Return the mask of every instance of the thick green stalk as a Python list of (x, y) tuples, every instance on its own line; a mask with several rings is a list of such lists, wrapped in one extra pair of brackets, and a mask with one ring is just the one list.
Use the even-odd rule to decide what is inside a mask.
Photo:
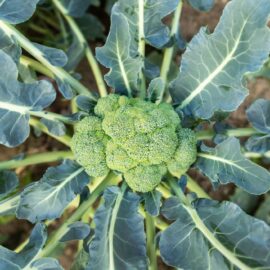
[[(246, 137), (254, 135), (258, 135), (261, 134), (260, 132), (255, 129), (251, 127), (247, 128), (228, 129), (224, 134), (230, 137)], [(200, 131), (196, 133), (197, 139), (200, 140), (210, 140), (217, 134), (213, 131), (215, 130), (203, 130), (205, 131)]]
[[(139, 18), (138, 19), (139, 23), (138, 30), (138, 50), (139, 54), (143, 61), (145, 60), (145, 46), (144, 19), (144, 0), (139, 0), (138, 3), (139, 11), (138, 9), (138, 14)], [(140, 78), (140, 85), (141, 87), (140, 92), (140, 96), (143, 100), (145, 98), (146, 94), (146, 80), (143, 71), (141, 71), (139, 76)]]
[(39, 130), (53, 138), (69, 147), (70, 147), (71, 139), (71, 137), (67, 135), (59, 136), (57, 136), (49, 132), (49, 131), (45, 125), (36, 119), (32, 118), (30, 118), (29, 122), (31, 126)]
[(105, 83), (103, 79), (103, 76), (98, 64), (87, 42), (80, 29), (73, 18), (72, 17), (68, 15), (68, 12), (59, 0), (52, 0), (52, 1), (56, 7), (61, 13), (64, 17), (67, 22), (80, 43), (81, 43), (82, 47), (85, 48), (85, 54), (93, 73), (97, 84), (97, 86), (101, 96), (105, 96), (107, 95), (107, 91)]
[(187, 184), (187, 188), (192, 192), (196, 193), (197, 194), (199, 198), (205, 198), (210, 199), (210, 196), (195, 182), (192, 178), (187, 175), (188, 180)]
[(68, 218), (61, 226), (49, 239), (46, 246), (45, 247), (41, 252), (38, 257), (46, 257), (52, 253), (59, 243), (59, 240), (62, 238), (66, 231), (69, 225), (81, 219), (85, 212), (89, 210), (89, 209), (98, 198), (108, 185), (112, 184), (119, 179), (119, 176), (114, 174), (115, 173), (110, 173), (91, 193), (89, 198), (80, 205), (76, 210), (73, 215)]
[(150, 264), (149, 265), (148, 270), (156, 270), (158, 269), (156, 251), (155, 236), (156, 234), (155, 221), (154, 217), (153, 217), (146, 212), (146, 230), (147, 246), (147, 250), (148, 256), (150, 260)]
[(66, 124), (70, 124), (73, 125), (74, 123), (75, 122), (71, 120), (67, 117), (63, 115), (51, 112), (45, 111), (29, 111), (29, 114), (32, 116), (36, 117), (43, 118), (54, 121), (56, 120), (62, 122)]
[(251, 268), (249, 267), (235, 256), (235, 254), (222, 244), (208, 228), (200, 217), (197, 212), (192, 206), (187, 198), (177, 184), (173, 179), (169, 179), (169, 184), (172, 189), (181, 202), (182, 202), (185, 209), (190, 216), (194, 223), (194, 225), (203, 235), (211, 244), (214, 248), (218, 251), (230, 262), (237, 267), (242, 270), (251, 270)]
[(54, 66), (46, 59), (41, 51), (36, 47), (23, 35), (14, 27), (5, 22), (1, 21), (0, 22), (0, 27), (7, 35), (16, 39), (21, 47), (34, 57), (46, 67), (57, 77), (62, 80), (67, 82), (77, 93), (86, 95), (90, 97), (94, 100), (96, 100), (96, 99), (89, 91), (86, 87), (82, 85), (79, 81), (74, 78), (66, 71), (62, 68)]
[[(170, 70), (171, 64), (173, 57), (174, 51), (174, 47), (173, 45), (170, 47), (165, 49), (164, 52), (163, 60), (161, 68), (161, 72), (160, 75), (163, 80), (165, 84), (165, 87), (163, 92), (161, 96), (165, 95), (164, 94), (164, 92), (168, 83), (168, 74)], [(170, 34), (170, 37), (173, 38), (177, 35), (179, 24), (179, 22), (181, 15), (183, 5), (183, 1), (181, 0), (180, 0), (176, 10), (175, 11)], [(169, 98), (168, 103), (170, 100)]]
[(44, 153), (28, 155), (23, 159), (19, 160), (12, 160), (0, 162), (0, 171), (3, 170), (13, 169), (26, 166), (31, 165), (46, 163), (58, 161), (65, 159), (73, 159), (74, 157), (72, 152), (70, 151), (55, 151), (57, 152)]
[(244, 153), (245, 157), (251, 159), (266, 158), (270, 159), (270, 151), (266, 151), (268, 152), (262, 153), (250, 152), (246, 152)]
[(30, 67), (36, 71), (50, 78), (54, 78), (54, 75), (52, 71), (47, 68), (39, 62), (35, 60), (25, 56), (21, 56), (20, 61), (20, 63), (26, 67)]

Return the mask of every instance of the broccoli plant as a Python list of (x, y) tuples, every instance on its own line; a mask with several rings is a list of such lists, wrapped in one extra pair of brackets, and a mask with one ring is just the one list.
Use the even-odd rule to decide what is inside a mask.
[[(241, 105), (249, 93), (246, 87), (247, 81), (264, 68), (270, 51), (270, 31), (267, 25), (270, 12), (270, 0), (231, 0), (226, 6), (218, 24), (213, 32), (204, 27), (188, 42), (182, 37), (180, 21), (184, 0), (129, 0), (107, 1), (103, 5), (111, 17), (110, 31), (104, 45), (93, 51), (87, 42), (92, 33), (101, 40), (103, 25), (88, 12), (90, 6), (102, 4), (97, 0), (86, 1), (80, 0), (1, 0), (0, 8), (0, 144), (8, 148), (14, 148), (24, 143), (31, 133), (37, 135), (44, 133), (64, 145), (60, 149), (35, 154), (21, 153), (12, 159), (0, 162), (0, 215), (27, 220), (35, 225), (30, 236), (13, 251), (0, 245), (0, 269), (64, 269), (56, 258), (68, 241), (77, 240), (77, 253), (70, 269), (102, 270), (161, 269), (159, 262), (175, 269), (199, 270), (212, 269), (270, 269), (270, 228), (266, 223), (247, 214), (234, 202), (213, 200), (191, 176), (194, 169), (208, 178), (214, 188), (231, 183), (241, 190), (256, 196), (270, 191), (270, 172), (262, 166), (270, 157), (270, 100), (257, 99), (245, 112), (251, 126), (244, 128), (230, 127), (227, 117)], [(45, 171), (41, 179), (19, 188), (20, 170), (13, 170), (31, 165), (52, 163), (56, 163)], [(88, 89), (80, 79), (77, 66), (84, 57), (90, 65), (90, 75), (94, 77), (97, 89)], [(58, 48), (48, 47), (48, 39), (41, 44), (29, 40), (25, 30), (27, 26), (43, 35), (62, 40)], [(207, 12), (214, 6), (214, 0), (185, 0), (187, 4), (200, 11)], [(71, 107), (65, 115), (53, 112), (55, 99), (62, 100)], [(47, 227), (61, 217), (60, 225), (47, 233)], [(175, 68), (178, 54), (182, 55), (179, 70)], [(98, 63), (108, 69), (105, 77)], [(169, 15), (172, 20), (164, 20)]]

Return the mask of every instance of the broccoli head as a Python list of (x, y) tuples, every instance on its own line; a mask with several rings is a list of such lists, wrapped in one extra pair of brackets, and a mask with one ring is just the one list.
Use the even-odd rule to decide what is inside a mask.
[(180, 120), (177, 114), (169, 104), (156, 104), (136, 98), (129, 98), (115, 94), (111, 94), (106, 97), (100, 98), (95, 107), (93, 116), (87, 116), (76, 125), (74, 135), (72, 139), (72, 150), (78, 163), (85, 167), (87, 173), (92, 177), (105, 176), (111, 170), (122, 173), (127, 183), (134, 191), (143, 192), (147, 192), (153, 190), (160, 182), (165, 174), (169, 172), (173, 175), (178, 177), (187, 171), (190, 166), (196, 159), (196, 138), (192, 130), (181, 128)]

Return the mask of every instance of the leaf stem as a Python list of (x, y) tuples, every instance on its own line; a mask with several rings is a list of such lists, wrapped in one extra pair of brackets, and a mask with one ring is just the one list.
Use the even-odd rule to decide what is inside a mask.
[(63, 159), (73, 159), (73, 153), (70, 151), (56, 151), (54, 152), (50, 152), (35, 154), (28, 155), (24, 158), (20, 160), (12, 160), (0, 162), (0, 171), (3, 170), (13, 169), (21, 167), (26, 167), (24, 166), (39, 164), (52, 162), (59, 161)]
[(71, 139), (71, 137), (67, 135), (59, 136), (57, 136), (49, 132), (49, 131), (45, 125), (36, 119), (32, 118), (30, 118), (29, 122), (32, 127), (36, 128), (41, 131), (45, 133), (51, 137), (64, 144), (69, 147), (70, 147)]
[[(138, 3), (138, 19), (139, 23), (138, 30), (138, 41), (139, 39), (138, 46), (138, 50), (139, 54), (143, 61), (145, 61), (145, 46), (144, 19), (144, 0), (139, 0)], [(141, 71), (140, 74), (140, 83), (141, 85), (140, 98), (144, 99), (146, 95), (146, 80), (143, 71)]]
[(85, 53), (85, 55), (88, 61), (94, 75), (100, 95), (103, 97), (107, 95), (107, 91), (105, 83), (103, 79), (103, 76), (98, 64), (87, 42), (80, 29), (75, 21), (72, 17), (68, 15), (68, 12), (63, 5), (59, 0), (52, 0), (57, 9), (58, 9), (67, 22), (70, 27), (80, 43), (84, 49)]
[[(230, 137), (245, 137), (253, 135), (258, 135), (262, 133), (251, 127), (247, 128), (228, 129), (224, 134)], [(215, 130), (203, 130), (205, 131), (200, 131), (196, 133), (197, 139), (200, 140), (209, 140), (213, 138), (216, 134), (214, 131)]]
[(187, 175), (188, 180), (187, 184), (187, 188), (192, 192), (193, 192), (197, 194), (199, 198), (205, 198), (210, 199), (210, 196), (197, 184), (198, 183), (194, 181), (191, 177)]
[(148, 256), (150, 260), (150, 264), (149, 265), (148, 270), (156, 270), (158, 269), (156, 252), (156, 248), (155, 237), (156, 231), (154, 218), (149, 214), (146, 211), (146, 228), (147, 246), (147, 250)]
[(251, 268), (246, 265), (241, 261), (214, 236), (214, 235), (203, 222), (197, 212), (192, 206), (185, 195), (184, 194), (173, 179), (169, 179), (169, 184), (172, 189), (176, 195), (183, 204), (183, 206), (192, 219), (196, 227), (211, 244), (215, 249), (216, 249), (230, 262), (242, 270), (251, 270)]
[(78, 81), (62, 68), (54, 66), (46, 59), (41, 51), (30, 42), (32, 41), (29, 40), (23, 35), (14, 27), (2, 21), (0, 21), (0, 28), (9, 36), (14, 36), (22, 48), (26, 50), (27, 52), (33, 56), (52, 72), (55, 76), (64, 81), (65, 81), (71, 85), (71, 86), (77, 93), (86, 95), (93, 99), (93, 100), (97, 100), (96, 99), (90, 91)]
[(30, 115), (35, 117), (44, 118), (49, 120), (56, 121), (56, 120), (64, 123), (67, 124), (73, 125), (74, 123), (74, 121), (70, 120), (67, 116), (61, 115), (53, 112), (43, 111), (29, 111), (29, 113)]
[[(170, 47), (165, 49), (164, 52), (163, 62), (162, 63), (160, 76), (163, 80), (165, 84), (165, 86), (167, 86), (168, 82), (168, 73), (169, 73), (172, 60), (174, 51), (174, 45), (173, 45)], [(177, 35), (179, 24), (179, 22), (181, 15), (183, 4), (183, 0), (179, 0), (179, 2), (176, 10), (175, 11), (173, 19), (172, 24), (170, 35), (170, 36), (172, 39)], [(165, 87), (161, 96), (163, 96), (166, 88), (167, 87)]]
[(53, 72), (44, 66), (39, 62), (35, 60), (25, 56), (21, 56), (20, 61), (20, 63), (26, 67), (30, 67), (36, 71), (50, 78), (54, 78), (54, 76)]
[(119, 180), (119, 175), (115, 175), (115, 174), (111, 172), (91, 193), (89, 198), (80, 205), (76, 210), (73, 215), (70, 216), (53, 235), (49, 239), (47, 244), (44, 249), (43, 249), (39, 255), (39, 257), (46, 257), (52, 253), (59, 243), (59, 241), (65, 233), (69, 225), (77, 221), (83, 216), (85, 212), (89, 210), (89, 209), (98, 198), (108, 185), (113, 184), (114, 182)]

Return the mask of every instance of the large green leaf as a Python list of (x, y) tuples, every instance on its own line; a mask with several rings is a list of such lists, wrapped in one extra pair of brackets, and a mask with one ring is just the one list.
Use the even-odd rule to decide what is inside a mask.
[(0, 19), (12, 24), (16, 24), (21, 23), (29, 19), (33, 14), (36, 8), (36, 6), (40, 0), (0, 0)]
[(96, 226), (94, 238), (90, 245), (90, 258), (88, 267), (86, 269), (90, 270), (103, 269), (117, 270), (126, 269), (132, 269), (145, 270), (147, 266), (146, 245), (143, 218), (138, 213), (138, 208), (140, 197), (134, 193), (128, 191), (126, 192), (116, 187), (111, 187), (106, 190), (104, 194), (105, 202), (96, 212), (94, 220)]
[(66, 159), (62, 164), (56, 167), (50, 167), (43, 176), (40, 181), (36, 182), (25, 188), (21, 195), (20, 201), (17, 210), (17, 218), (26, 219), (33, 223), (47, 219), (54, 219), (60, 217), (62, 213), (69, 203), (75, 198), (77, 194), (81, 193), (83, 189), (89, 182), (89, 176), (85, 173), (83, 168), (79, 166), (74, 162)]
[(7, 248), (0, 246), (0, 269), (13, 270), (46, 270), (50, 269), (59, 270), (63, 270), (63, 269), (56, 259), (50, 258), (42, 258), (38, 259), (38, 254), (42, 249), (45, 243), (47, 238), (47, 233), (45, 224), (38, 223), (34, 228), (27, 244), (19, 253), (7, 249)]
[(214, 148), (209, 148), (203, 145), (202, 150), (206, 153), (199, 153), (198, 155), (199, 157), (195, 165), (198, 169), (204, 173), (211, 180), (214, 185), (220, 183), (222, 184), (233, 183), (252, 194), (261, 194), (267, 192), (270, 188), (270, 173), (265, 169), (245, 158), (245, 156), (241, 153), (240, 144), (238, 139), (231, 137), (219, 144)]
[(257, 135), (251, 136), (248, 140), (245, 145), (248, 150), (252, 152), (256, 152), (263, 153), (270, 150), (270, 117), (269, 119), (270, 111), (270, 100), (258, 99), (250, 106), (246, 112), (247, 114), (248, 119), (251, 123), (254, 128), (260, 132), (261, 132), (261, 135)]
[(259, 69), (267, 58), (270, 50), (270, 31), (266, 25), (270, 12), (270, 0), (232, 0), (227, 4), (220, 21), (213, 34), (209, 34), (207, 29), (203, 28), (192, 40), (183, 56), (180, 72), (177, 78), (171, 85), (170, 90), (174, 103), (187, 115), (191, 115), (197, 118), (209, 119), (217, 111), (233, 111), (238, 107), (247, 95), (247, 91), (243, 85), (242, 79), (244, 74), (248, 72), (253, 72)]
[(48, 107), (55, 99), (56, 95), (52, 84), (47, 81), (39, 81), (33, 84), (23, 84), (17, 80), (18, 74), (18, 70), (14, 61), (4, 52), (0, 50), (0, 109), (0, 144), (10, 147), (14, 147), (24, 142), (29, 135), (30, 130), (29, 123), (30, 114), (36, 111), (40, 111), (44, 108)]
[[(131, 40), (130, 48), (132, 55), (138, 55), (138, 42), (140, 39), (140, 28), (143, 32), (143, 38), (150, 44), (155, 47), (160, 48), (164, 47), (170, 40), (170, 33), (169, 29), (162, 21), (163, 18), (175, 10), (180, 0), (119, 0), (114, 8), (120, 13), (124, 14), (128, 21), (129, 25), (129, 29)], [(143, 7), (140, 9), (140, 5)]]
[(183, 269), (202, 270), (202, 269), (225, 270), (244, 269), (242, 270), (261, 269), (269, 269), (270, 261), (270, 229), (265, 223), (246, 214), (235, 204), (228, 202), (220, 202), (205, 199), (201, 199), (194, 202), (193, 206), (189, 206), (181, 204), (178, 198), (172, 197), (165, 202), (163, 209), (163, 213), (168, 219), (177, 220), (161, 233), (160, 242), (160, 250), (163, 260), (169, 265)]
[(101, 48), (96, 48), (96, 56), (100, 63), (109, 68), (110, 68), (110, 72), (106, 75), (105, 74), (105, 79), (109, 86), (113, 87), (118, 93), (127, 93), (132, 96), (132, 92), (138, 91), (138, 82), (139, 74), (141, 70), (142, 66), (142, 61), (139, 57), (131, 58), (129, 46), (130, 47), (131, 38), (129, 34), (129, 25), (127, 20), (125, 16), (121, 14), (114, 9), (112, 12), (111, 21), (111, 27), (110, 32), (105, 45)]

